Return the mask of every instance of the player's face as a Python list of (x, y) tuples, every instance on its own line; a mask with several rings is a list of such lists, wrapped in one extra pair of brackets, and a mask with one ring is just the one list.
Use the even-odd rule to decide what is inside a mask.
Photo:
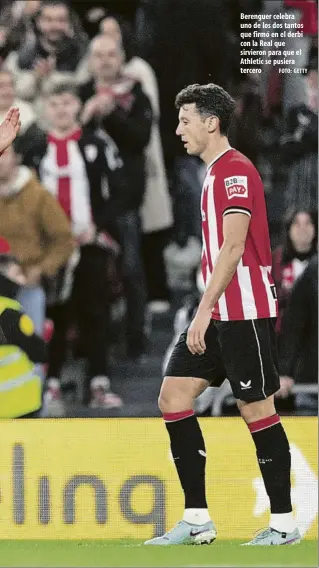
[(14, 262), (12, 262), (8, 267), (6, 273), (7, 278), (14, 282), (20, 286), (24, 286), (26, 283), (26, 278), (20, 266)]
[(45, 6), (38, 20), (38, 26), (40, 31), (47, 40), (53, 43), (56, 43), (62, 40), (64, 36), (69, 34), (70, 30), (69, 13), (67, 7), (62, 5), (51, 6)]
[(307, 212), (299, 212), (295, 217), (293, 222), (290, 228), (290, 237), (293, 244), (295, 248), (298, 252), (307, 252), (310, 248), (312, 243), (315, 236), (315, 228), (311, 218)]
[(14, 87), (12, 78), (10, 74), (5, 72), (0, 72), (0, 110), (4, 111), (11, 107), (13, 103), (14, 97)]
[(119, 75), (123, 62), (123, 56), (120, 43), (110, 36), (109, 35), (105, 35), (97, 39), (92, 45), (90, 59), (90, 68), (94, 77), (97, 79), (108, 80), (114, 80)]
[(193, 155), (201, 155), (205, 150), (209, 141), (209, 136), (208, 132), (207, 119), (203, 120), (201, 116), (198, 112), (194, 103), (190, 104), (186, 104), (179, 110), (179, 122), (176, 133), (181, 139), (188, 154)]
[(66, 92), (59, 94), (49, 96), (46, 107), (46, 114), (52, 128), (64, 130), (67, 130), (75, 126), (77, 122), (77, 118), (81, 107), (80, 101), (71, 93)]

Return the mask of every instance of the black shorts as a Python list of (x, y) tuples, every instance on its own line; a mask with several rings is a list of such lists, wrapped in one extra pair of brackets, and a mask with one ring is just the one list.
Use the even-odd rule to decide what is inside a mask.
[(221, 322), (211, 320), (205, 336), (206, 350), (203, 355), (192, 355), (186, 344), (187, 329), (181, 334), (168, 363), (165, 374), (167, 376), (203, 378), (209, 382), (211, 386), (218, 387), (228, 378), (235, 398), (248, 402), (253, 402), (262, 400), (275, 393), (280, 387), (278, 367), (277, 345), (275, 328), (276, 318)]

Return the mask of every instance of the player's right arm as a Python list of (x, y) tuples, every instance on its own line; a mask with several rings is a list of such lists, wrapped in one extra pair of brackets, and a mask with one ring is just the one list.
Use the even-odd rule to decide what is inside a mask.
[(250, 220), (250, 216), (240, 211), (235, 211), (231, 214), (224, 215), (223, 222), (223, 243), (216, 261), (214, 269), (201, 300), (199, 307), (199, 311), (202, 309), (211, 313), (215, 305), (230, 283), (234, 275), (245, 249), (245, 243), (249, 227)]
[[(248, 233), (251, 217), (253, 205), (253, 184), (250, 171), (242, 162), (234, 160), (228, 168), (227, 173), (219, 182), (221, 184), (218, 189), (219, 208), (222, 215), (222, 225), (223, 241), (211, 276), (205, 292), (200, 303), (200, 307), (211, 311), (230, 283), (244, 252), (246, 239)], [(208, 215), (213, 213), (208, 211)]]
[(230, 283), (235, 273), (244, 252), (246, 239), (249, 228), (252, 206), (250, 197), (245, 203), (245, 208), (240, 203), (240, 208), (234, 205), (229, 206), (226, 200), (223, 215), (223, 242), (205, 291), (202, 297), (195, 317), (188, 330), (187, 337), (187, 344), (188, 348), (192, 354), (201, 354), (206, 350), (205, 338), (205, 334), (211, 318), (212, 311), (219, 299)]
[(46, 363), (48, 358), (46, 345), (43, 339), (38, 336), (35, 332), (32, 320), (24, 313), (8, 308), (0, 315), (1, 344), (18, 346), (22, 351), (26, 353), (30, 360), (35, 363)]

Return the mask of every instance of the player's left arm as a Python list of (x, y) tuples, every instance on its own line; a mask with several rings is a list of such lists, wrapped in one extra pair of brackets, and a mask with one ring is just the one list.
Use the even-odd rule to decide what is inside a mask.
[(216, 303), (224, 292), (232, 279), (245, 249), (245, 244), (250, 222), (250, 214), (242, 212), (234, 212), (231, 209), (231, 212), (225, 212), (223, 218), (223, 243), (215, 265), (214, 270), (202, 299), (199, 307), (207, 310), (212, 311)]

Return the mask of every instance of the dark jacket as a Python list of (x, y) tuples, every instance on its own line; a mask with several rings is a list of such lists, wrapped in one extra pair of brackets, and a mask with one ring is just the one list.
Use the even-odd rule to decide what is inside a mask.
[[(124, 202), (129, 191), (129, 181), (124, 172), (123, 161), (117, 152), (116, 146), (108, 144), (102, 140), (91, 131), (84, 129), (78, 143), (79, 148), (86, 169), (90, 190), (90, 197), (93, 221), (99, 231), (106, 230), (116, 237), (116, 232), (114, 219), (119, 209), (118, 203)], [(47, 134), (39, 129), (33, 132), (33, 136), (27, 135), (25, 140), (18, 139), (17, 150), (22, 156), (23, 163), (29, 167), (35, 169), (41, 180), (41, 163), (47, 152)], [(88, 159), (92, 150), (94, 159)]]
[(313, 153), (318, 154), (318, 115), (304, 104), (302, 104), (292, 108), (288, 114), (286, 122), (285, 133), (280, 140), (281, 152), (281, 156), (284, 162), (289, 165), (305, 156), (305, 155)]
[[(7, 307), (0, 315), (0, 345), (13, 345), (20, 348), (29, 358), (34, 363), (43, 363), (47, 362), (47, 350), (44, 340), (34, 333), (24, 333), (24, 328), (21, 324), (21, 318), (27, 317), (22, 310), (18, 311)], [(13, 282), (1, 273), (0, 276), (0, 296), (14, 300), (19, 289), (18, 285)]]
[[(63, 41), (60, 44), (56, 53), (54, 54), (56, 59), (56, 71), (65, 72), (71, 72), (75, 71), (85, 52), (85, 45), (81, 40), (81, 42), (74, 38), (65, 37)], [(48, 58), (51, 54), (42, 45), (38, 37), (33, 45), (27, 45), (19, 50), (17, 65), (22, 70), (32, 70), (37, 59), (44, 58)]]
[(285, 206), (287, 210), (297, 208), (316, 209), (318, 200), (318, 115), (304, 104), (293, 107), (287, 117), (286, 132), (280, 139), (281, 148), (280, 155), (282, 162), (286, 167), (287, 181), (287, 186), (285, 198)]
[[(295, 280), (292, 269), (291, 271), (293, 261), (297, 259), (306, 264), (314, 254), (316, 249), (312, 248), (308, 253), (298, 253), (295, 251), (288, 255), (283, 247), (279, 246), (272, 252), (272, 275), (275, 282), (278, 301), (278, 315), (276, 327), (277, 332), (280, 332), (283, 315), (287, 306), (288, 302)], [(290, 282), (287, 282), (286, 273), (290, 276)]]
[(296, 281), (291, 293), (290, 299), (283, 320), (283, 331), (280, 343), (280, 374), (292, 377), (298, 382), (309, 383), (317, 382), (318, 378), (318, 257), (317, 255), (310, 260), (307, 267), (303, 273)]
[[(103, 131), (110, 136), (117, 146), (121, 157), (123, 159), (125, 171), (130, 183), (129, 191), (122, 198), (117, 204), (122, 211), (139, 208), (142, 202), (145, 188), (145, 162), (144, 151), (149, 141), (151, 132), (152, 120), (152, 111), (150, 102), (148, 98), (142, 90), (140, 83), (135, 83), (131, 92), (133, 99), (131, 106), (126, 110), (117, 106), (113, 112), (99, 121), (94, 118), (88, 126), (101, 131), (101, 136), (103, 135)], [(92, 80), (81, 86), (79, 91), (81, 99), (84, 103), (95, 94), (95, 88), (94, 81)]]

